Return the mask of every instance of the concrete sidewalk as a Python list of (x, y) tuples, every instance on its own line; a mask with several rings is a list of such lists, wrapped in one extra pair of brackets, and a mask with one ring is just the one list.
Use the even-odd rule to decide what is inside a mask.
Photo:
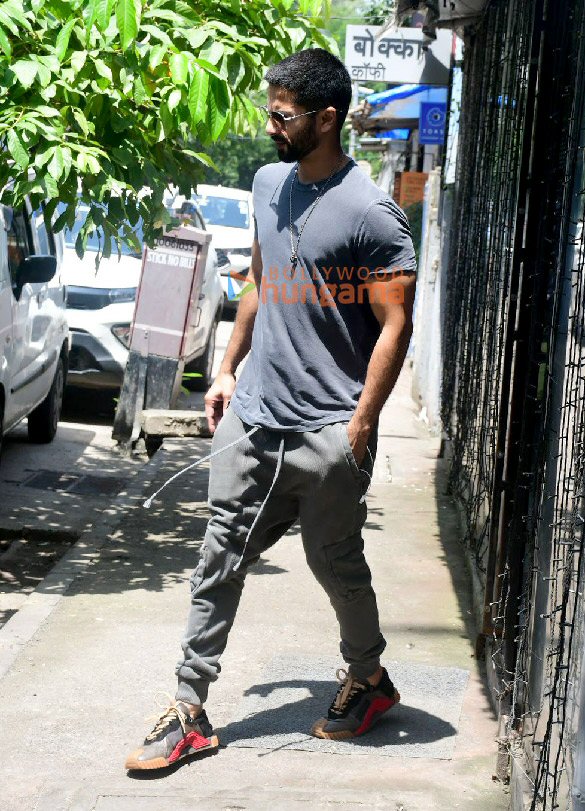
[[(206, 470), (194, 470), (171, 485), (149, 511), (141, 507), (142, 497), (150, 494), (169, 475), (207, 451), (209, 440), (169, 440), (139, 475), (142, 484), (114, 507), (121, 521), (21, 651), (0, 683), (0, 779), (3, 809), (50, 811), (73, 808), (80, 811), (230, 809), (354, 809), (504, 811), (508, 796), (494, 779), (497, 727), (473, 653), (473, 627), (468, 581), (456, 534), (457, 523), (437, 471), (438, 439), (429, 438), (410, 398), (410, 372), (406, 369), (382, 414), (378, 455), (364, 536), (388, 646), (385, 660), (403, 698), (374, 733), (353, 743), (318, 742), (307, 735), (307, 723), (326, 709), (335, 689), (335, 668), (341, 666), (335, 620), (328, 602), (306, 567), (298, 534), (292, 529), (250, 573), (225, 657), (220, 681), (211, 688), (207, 710), (225, 748), (167, 773), (130, 777), (122, 769), (126, 754), (138, 745), (153, 723), (144, 720), (157, 712), (156, 691), (174, 692), (174, 671), (189, 600), (188, 576), (196, 564), (206, 518)], [(0, 651), (7, 638), (0, 633)]]

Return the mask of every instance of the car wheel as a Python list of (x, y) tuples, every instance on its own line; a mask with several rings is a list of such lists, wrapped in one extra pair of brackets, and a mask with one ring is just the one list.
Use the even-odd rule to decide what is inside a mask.
[(54, 378), (50, 389), (45, 399), (28, 415), (28, 436), (31, 441), (37, 443), (49, 443), (54, 439), (61, 413), (63, 398), (65, 378), (65, 373), (63, 359), (59, 358)]
[(0, 460), (1, 458), (3, 445), (4, 431), (4, 404), (0, 400)]
[(200, 377), (185, 379), (184, 384), (190, 391), (207, 391), (213, 382), (212, 371), (216, 342), (217, 321), (215, 319), (210, 331), (205, 349), (201, 357), (185, 366), (185, 372), (190, 373), (198, 373)]

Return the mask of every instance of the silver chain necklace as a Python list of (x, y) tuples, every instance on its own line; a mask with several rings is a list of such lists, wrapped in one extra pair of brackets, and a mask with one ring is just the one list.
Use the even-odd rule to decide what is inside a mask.
[(292, 201), (292, 190), (298, 176), (298, 163), (295, 168), (289, 191), (289, 230), (291, 251), (290, 260), (293, 275), (295, 271), (298, 263), (298, 250), (303, 231), (311, 215), (323, 196), (329, 184), (333, 177), (340, 169), (346, 157), (345, 153), (326, 180), (318, 195), (311, 206), (307, 215), (299, 230), (295, 247), (293, 234)]

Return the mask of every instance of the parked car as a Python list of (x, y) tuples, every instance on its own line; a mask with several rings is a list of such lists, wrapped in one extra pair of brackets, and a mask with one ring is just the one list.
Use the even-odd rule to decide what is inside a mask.
[[(101, 260), (97, 272), (95, 266), (95, 255), (99, 247), (97, 235), (90, 236), (84, 256), (81, 261), (74, 250), (76, 237), (87, 215), (88, 208), (80, 204), (74, 228), (64, 230), (65, 244), (63, 273), (67, 288), (67, 309), (72, 341), (68, 384), (75, 387), (94, 388), (119, 388), (122, 384), (128, 353), (131, 323), (133, 318), (142, 262), (141, 254), (133, 253), (130, 248), (123, 248), (121, 258), (115, 249), (110, 258)], [(210, 246), (199, 305), (201, 312), (194, 340), (195, 351), (185, 363), (185, 371), (202, 375), (187, 382), (190, 388), (205, 389), (212, 383), (212, 369), (217, 325), (221, 317), (223, 302), (223, 293), (217, 269), (216, 252)], [(142, 239), (141, 228), (137, 225), (137, 235)], [(201, 217), (199, 227), (205, 227)]]
[(197, 207), (201, 213), (207, 229), (213, 236), (213, 243), (218, 254), (219, 268), (225, 298), (224, 305), (226, 309), (235, 310), (239, 300), (238, 295), (246, 283), (237, 276), (246, 276), (250, 266), (252, 244), (254, 237), (253, 204), (252, 193), (248, 191), (220, 186), (202, 185), (197, 186), (197, 195), (190, 199), (176, 194), (171, 207), (176, 216), (189, 215), (191, 208)]
[(28, 434), (31, 441), (43, 443), (53, 441), (60, 417), (68, 364), (69, 338), (65, 307), (65, 290), (58, 273), (61, 256), (60, 239), (46, 229), (42, 212), (32, 212), (28, 203), (19, 210), (0, 205), (0, 438), (28, 416)]

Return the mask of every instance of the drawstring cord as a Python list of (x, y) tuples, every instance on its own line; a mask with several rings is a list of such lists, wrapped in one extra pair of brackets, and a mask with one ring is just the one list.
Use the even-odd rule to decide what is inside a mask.
[[(255, 426), (244, 435), (213, 452), (197, 460), (176, 473), (164, 482), (162, 486), (151, 495), (143, 504), (146, 509), (150, 508), (154, 499), (171, 483), (183, 474), (234, 446), (259, 430), (261, 426)], [(276, 469), (274, 476), (268, 491), (257, 513), (247, 534), (242, 552), (238, 561), (233, 569), (234, 572), (238, 570), (243, 562), (252, 533), (262, 513), (275, 485), (281, 469), (284, 455), (285, 436), (282, 434), (279, 445)], [(365, 469), (359, 469), (368, 476), (369, 482), (366, 491), (360, 498), (360, 503), (364, 502), (372, 482), (372, 477)], [(368, 446), (366, 448), (373, 466), (373, 458)]]
[[(372, 483), (372, 476), (368, 472), (368, 471), (362, 468), (359, 468), (361, 472), (368, 476), (368, 484), (365, 492), (359, 500), (359, 504), (364, 502), (369, 491)], [(371, 453), (369, 447), (365, 447), (368, 453), (372, 464), (372, 473), (373, 471), (374, 461)]]
[[(260, 429), (260, 426), (255, 426), (244, 435), (213, 452), (197, 460), (176, 473), (164, 482), (162, 486), (151, 495), (143, 504), (146, 509), (150, 508), (154, 499), (172, 482), (190, 470), (214, 457), (237, 444), (253, 434)], [(284, 455), (285, 438), (283, 433), (280, 440), (277, 462), (275, 473), (267, 494), (262, 503), (247, 534), (242, 552), (238, 561), (232, 571), (237, 571), (243, 562), (252, 533), (269, 498), (275, 485), (281, 469)]]
[(150, 508), (154, 499), (172, 482), (185, 473), (197, 466), (205, 462), (237, 444), (253, 434), (259, 430), (260, 426), (255, 426), (244, 435), (213, 452), (197, 460), (179, 471), (164, 482), (165, 483), (143, 503), (143, 507)]
[(283, 462), (285, 438), (283, 433), (280, 440), (277, 462), (275, 473), (273, 479), (266, 496), (257, 513), (247, 534), (243, 549), (239, 559), (232, 571), (237, 571), (240, 567), (244, 559), (245, 555), (251, 535), (262, 512), (269, 498), (276, 483)]

